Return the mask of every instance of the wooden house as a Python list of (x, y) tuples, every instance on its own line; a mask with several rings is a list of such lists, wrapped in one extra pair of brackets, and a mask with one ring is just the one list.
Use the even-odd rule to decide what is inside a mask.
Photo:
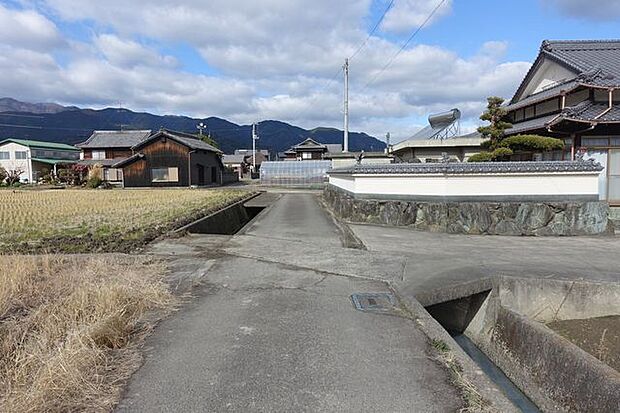
[(602, 198), (608, 200), (610, 204), (620, 205), (620, 40), (600, 40), (596, 41), (544, 41), (534, 63), (506, 108), (508, 112), (508, 119), (514, 126), (506, 131), (506, 135), (525, 134), (535, 134), (560, 138), (565, 141), (565, 152), (559, 156), (564, 159), (574, 159), (579, 155), (595, 159), (605, 167), (605, 171), (600, 175), (599, 190)]
[(82, 150), (80, 163), (89, 166), (100, 165), (103, 170), (103, 175), (101, 178), (106, 181), (120, 184), (122, 180), (122, 170), (111, 166), (132, 156), (132, 147), (145, 140), (152, 134), (152, 130), (96, 130), (92, 134), (85, 142), (75, 145)]
[(338, 153), (342, 152), (342, 148), (340, 144), (323, 144), (316, 141), (311, 138), (308, 138), (303, 141), (293, 146), (283, 153), (286, 160), (297, 160), (301, 161), (308, 160), (320, 160), (324, 159), (325, 155), (329, 153)]
[(112, 168), (122, 169), (122, 182), (124, 187), (169, 187), (192, 186), (219, 185), (223, 183), (224, 166), (221, 159), (222, 151), (189, 134), (162, 129), (132, 147), (132, 155), (112, 165)]

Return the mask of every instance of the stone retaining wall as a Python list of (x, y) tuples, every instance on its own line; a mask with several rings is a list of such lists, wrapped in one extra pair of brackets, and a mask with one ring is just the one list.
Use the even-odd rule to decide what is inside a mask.
[(332, 185), (327, 185), (323, 197), (338, 217), (351, 222), (380, 224), (409, 227), (413, 229), (425, 231), (470, 234), (561, 236), (613, 234), (613, 226), (608, 219), (609, 207), (604, 201), (548, 202), (426, 202), (390, 200), (356, 199), (350, 194)]

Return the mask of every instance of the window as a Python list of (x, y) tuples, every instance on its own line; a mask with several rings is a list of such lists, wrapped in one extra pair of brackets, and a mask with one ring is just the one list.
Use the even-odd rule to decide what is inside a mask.
[(178, 167), (170, 167), (166, 168), (151, 168), (152, 176), (152, 182), (178, 182)]
[(107, 181), (112, 182), (121, 181), (122, 179), (122, 169), (110, 168), (108, 168), (104, 170), (104, 179)]
[(2, 151), (1, 153), (0, 151), (0, 160), (5, 160), (10, 159), (10, 153), (6, 151)]
[(302, 152), (302, 159), (312, 159), (312, 153), (308, 152)]
[(101, 160), (106, 159), (106, 155), (105, 150), (93, 150), (92, 153), (92, 159), (95, 160)]
[(27, 159), (27, 152), (25, 151), (16, 151), (15, 154), (15, 159)]
[(603, 137), (599, 136), (600, 137), (582, 137), (582, 140), (581, 145), (587, 147), (605, 147), (609, 146), (609, 140), (607, 137)]

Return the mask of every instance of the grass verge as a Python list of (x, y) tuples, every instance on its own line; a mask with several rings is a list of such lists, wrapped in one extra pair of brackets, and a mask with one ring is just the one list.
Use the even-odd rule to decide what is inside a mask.
[(431, 342), (431, 347), (437, 352), (437, 360), (448, 369), (452, 380), (454, 384), (459, 390), (464, 401), (465, 405), (460, 411), (461, 413), (478, 412), (494, 412), (490, 405), (482, 396), (475, 387), (463, 374), (463, 369), (451, 350), (448, 344), (442, 340), (434, 339)]
[(0, 411), (19, 413), (26, 412), (71, 411), (110, 411), (120, 397), (122, 386), (141, 363), (139, 347), (157, 319), (163, 316), (174, 304), (174, 299), (163, 280), (164, 270), (162, 265), (137, 257), (109, 255), (102, 256), (0, 256)]

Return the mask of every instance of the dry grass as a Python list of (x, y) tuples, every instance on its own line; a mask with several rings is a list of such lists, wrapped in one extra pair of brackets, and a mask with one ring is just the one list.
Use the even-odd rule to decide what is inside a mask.
[(86, 411), (109, 411), (119, 398), (122, 385), (140, 363), (139, 346), (152, 327), (152, 322), (173, 304), (174, 299), (162, 281), (163, 268), (160, 264), (147, 262), (144, 258), (108, 255), (96, 257), (72, 256), (0, 256), (0, 411), (13, 412)]
[[(167, 189), (127, 190), (59, 190), (35, 191), (0, 191), (0, 252), (30, 252), (34, 251), (63, 252), (120, 251), (130, 249), (125, 245), (118, 245), (118, 241), (130, 241), (137, 245), (145, 238), (149, 240), (167, 230), (179, 226), (195, 216), (213, 211), (248, 195), (247, 191), (226, 189), (209, 190)], [(70, 241), (63, 244), (63, 240)]]
[(437, 360), (448, 369), (453, 383), (459, 390), (463, 399), (465, 406), (458, 411), (461, 413), (491, 413), (496, 411), (481, 395), (474, 384), (469, 381), (463, 374), (463, 369), (450, 348), (443, 340), (432, 339), (431, 346), (438, 352)]

